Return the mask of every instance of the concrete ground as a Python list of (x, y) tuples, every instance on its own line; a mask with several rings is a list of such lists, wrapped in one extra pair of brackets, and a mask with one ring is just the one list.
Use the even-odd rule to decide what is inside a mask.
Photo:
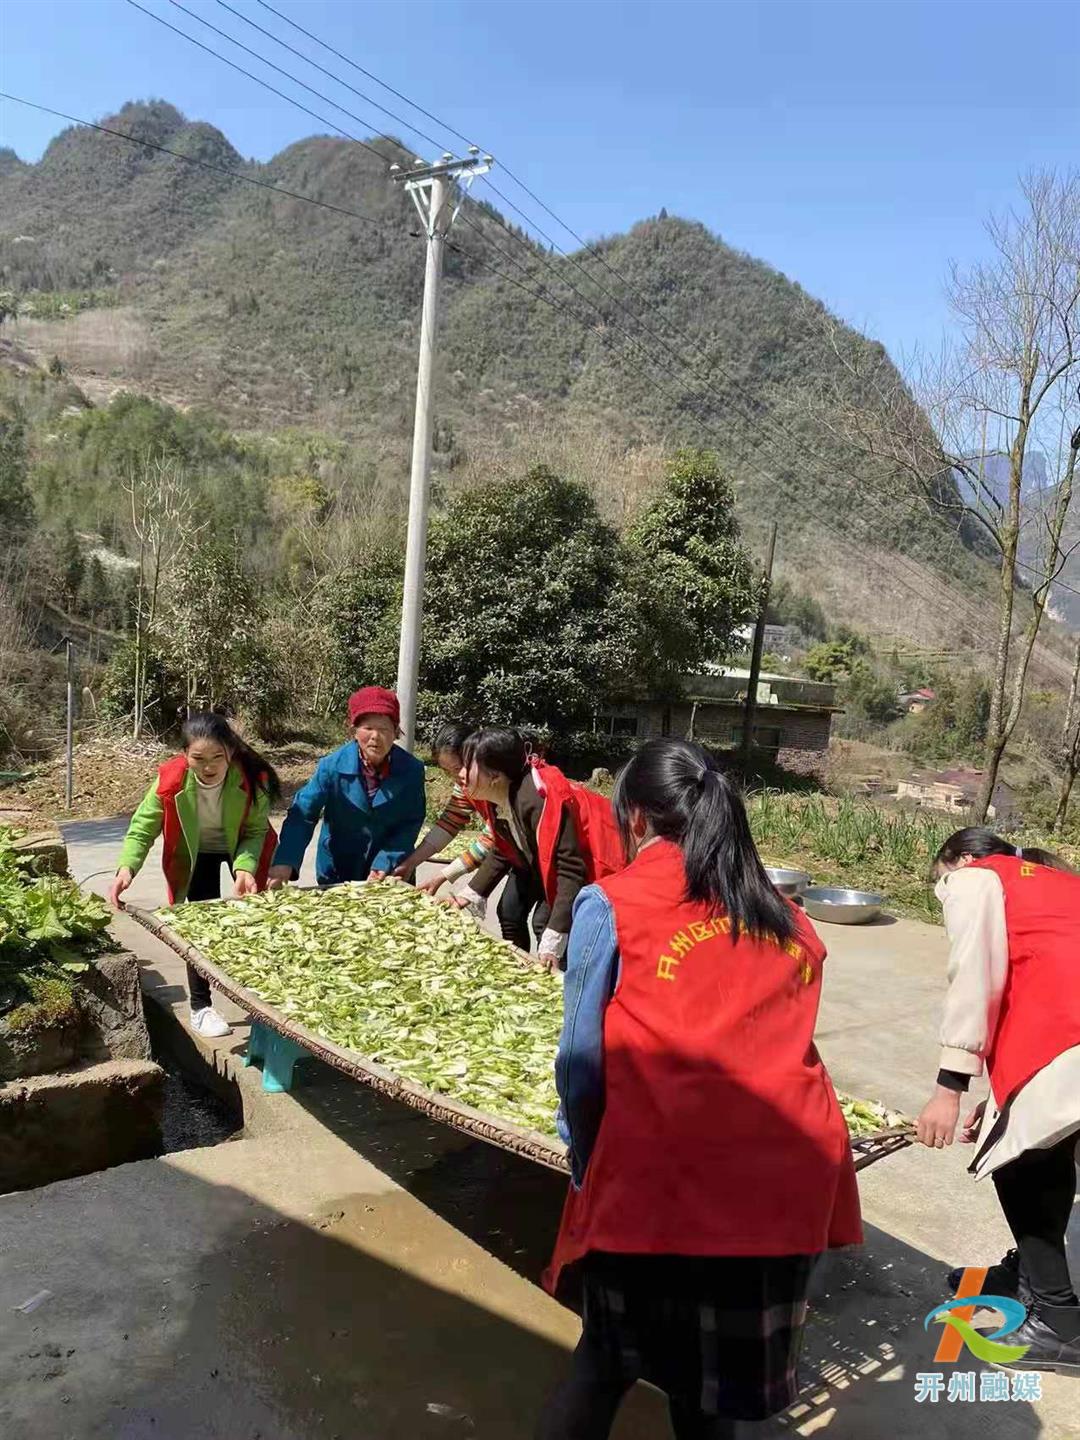
[[(256, 1071), (237, 1067), (246, 1029), (210, 1046), (178, 1030), (183, 1011), (182, 967), (171, 952), (126, 920), (121, 938), (141, 955), (156, 1028), (242, 1106), (247, 1127), (240, 1139), (0, 1199), (0, 1436), (29, 1440), (256, 1440), (423, 1440), (429, 1436), (527, 1440), (544, 1393), (563, 1369), (579, 1328), (573, 1315), (547, 1298), (535, 1283), (550, 1246), (563, 1187), (560, 1176), (444, 1129), (313, 1062), (302, 1063), (292, 1096), (265, 1096)], [(1045, 1375), (1041, 1402), (919, 1405), (913, 1398), (916, 1372), (985, 1369), (973, 1356), (955, 1367), (933, 1363), (938, 1331), (924, 1333), (923, 1318), (945, 1295), (943, 1272), (952, 1262), (988, 1263), (1009, 1243), (992, 1189), (963, 1173), (969, 1151), (910, 1149), (864, 1171), (860, 1180), (868, 1236), (862, 1252), (828, 1257), (808, 1335), (801, 1406), (758, 1433), (870, 1437), (1080, 1436), (1080, 1382)], [(899, 921), (861, 929), (822, 927), (831, 951), (818, 1041), (838, 1086), (914, 1114), (932, 1083), (945, 951), (942, 933), (931, 927)], [(112, 868), (122, 821), (66, 827), (75, 874)], [(615, 1440), (665, 1436), (664, 1406), (641, 1388), (620, 1415)], [(155, 904), (150, 865), (132, 899)], [(46, 1288), (53, 1293), (28, 1315), (14, 1308)]]

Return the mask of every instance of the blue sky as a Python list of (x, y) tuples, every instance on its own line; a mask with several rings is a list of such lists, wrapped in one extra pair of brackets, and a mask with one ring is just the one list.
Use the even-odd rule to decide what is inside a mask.
[[(501, 157), (573, 228), (588, 238), (622, 228), (659, 209), (700, 219), (732, 245), (772, 263), (899, 354), (916, 343), (935, 345), (947, 320), (941, 285), (950, 260), (976, 259), (984, 250), (983, 217), (1014, 200), (1019, 172), (1080, 164), (1080, 5), (1073, 0), (980, 0), (732, 3), (485, 0), (369, 0), (272, 0), (279, 9)], [(165, 97), (190, 115), (217, 124), (243, 154), (264, 159), (318, 125), (119, 0), (0, 0), (0, 88), (84, 118), (101, 118), (130, 98)], [(34, 160), (60, 123), (0, 101), (0, 142)], [(322, 90), (333, 86), (210, 0), (183, 2)], [(397, 109), (400, 104), (292, 32), (253, 0), (229, 2)], [(164, 0), (140, 2), (254, 69), (260, 68)], [(367, 106), (342, 89), (341, 102), (362, 116)], [(353, 121), (326, 109), (349, 130)]]

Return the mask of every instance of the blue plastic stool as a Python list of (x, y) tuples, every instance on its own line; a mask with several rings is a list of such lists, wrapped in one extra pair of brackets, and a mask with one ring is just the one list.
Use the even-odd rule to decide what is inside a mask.
[(243, 1058), (244, 1065), (249, 1066), (256, 1060), (262, 1059), (263, 1090), (272, 1093), (288, 1093), (292, 1089), (294, 1067), (297, 1060), (308, 1057), (309, 1053), (303, 1046), (259, 1021), (252, 1020), (247, 1051)]

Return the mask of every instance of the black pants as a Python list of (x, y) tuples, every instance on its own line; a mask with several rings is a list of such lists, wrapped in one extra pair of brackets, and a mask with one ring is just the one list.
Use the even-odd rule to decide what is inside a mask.
[(503, 938), (526, 952), (530, 951), (529, 917), (532, 912), (532, 929), (538, 943), (550, 917), (550, 907), (547, 903), (539, 877), (534, 871), (514, 869), (510, 873), (498, 905), (497, 913)]
[[(227, 855), (201, 853), (197, 856), (186, 898), (190, 901), (221, 899), (221, 866), (230, 862)], [(190, 1000), (192, 1011), (209, 1007), (212, 1003), (211, 991), (209, 981), (189, 964), (186, 969)]]
[[(626, 1379), (620, 1368), (612, 1366), (604, 1351), (592, 1343), (587, 1333), (582, 1337), (574, 1353), (571, 1372), (546, 1406), (536, 1433), (536, 1440), (608, 1440), (619, 1407), (632, 1382)], [(705, 1416), (698, 1411), (691, 1411), (681, 1402), (669, 1398), (669, 1408), (675, 1440), (734, 1440), (737, 1422)]]
[(1065, 1243), (1065, 1237), (1077, 1188), (1076, 1151), (1078, 1136), (1076, 1132), (1049, 1149), (1028, 1150), (992, 1174), (1004, 1215), (1019, 1249), (1021, 1266), (1036, 1301), (1047, 1307), (1077, 1306), (1078, 1301), (1070, 1279)]

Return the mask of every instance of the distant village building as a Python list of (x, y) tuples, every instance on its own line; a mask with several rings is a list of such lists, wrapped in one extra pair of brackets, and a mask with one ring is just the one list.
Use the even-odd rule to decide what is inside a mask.
[[(979, 769), (956, 768), (933, 772), (916, 772), (906, 780), (899, 782), (896, 794), (896, 799), (913, 801), (919, 806), (961, 816), (971, 810), (977, 797), (984, 773)], [(999, 820), (1010, 818), (1015, 797), (1010, 786), (999, 780), (995, 788), (988, 814), (989, 818)]]
[[(641, 740), (666, 735), (690, 738), (715, 749), (737, 748), (743, 741), (743, 714), (749, 677), (748, 670), (722, 666), (706, 667), (707, 673), (682, 677), (683, 696), (674, 704), (644, 698), (609, 707), (598, 715), (596, 725), (600, 733)], [(764, 672), (759, 678), (753, 738), (755, 748), (784, 769), (803, 775), (823, 779), (833, 716), (838, 711), (835, 685)]]
[(936, 692), (929, 688), (922, 688), (916, 691), (900, 693), (900, 703), (907, 714), (920, 714), (936, 701)]

